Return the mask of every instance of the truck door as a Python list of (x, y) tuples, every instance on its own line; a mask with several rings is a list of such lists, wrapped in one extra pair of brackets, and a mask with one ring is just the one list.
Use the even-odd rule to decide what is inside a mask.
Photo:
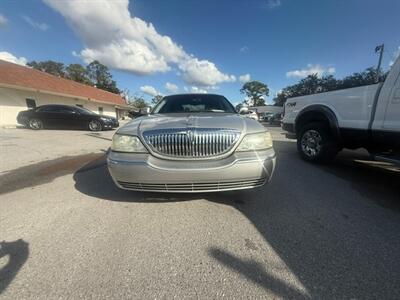
[(389, 97), (387, 104), (383, 122), (383, 130), (393, 131), (397, 132), (400, 137), (400, 74), (395, 82), (395, 83), (390, 92)]

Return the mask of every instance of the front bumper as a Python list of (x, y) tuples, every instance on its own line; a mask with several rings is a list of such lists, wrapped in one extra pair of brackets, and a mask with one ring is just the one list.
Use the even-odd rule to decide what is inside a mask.
[(282, 123), (282, 126), (281, 126), (284, 131), (286, 131), (286, 135), (285, 133), (286, 138), (291, 139), (296, 139), (297, 137), (295, 131), (294, 124), (286, 123)]
[(17, 123), (23, 125), (23, 126), (27, 126), (28, 124), (28, 118), (19, 114), (17, 117)]
[(149, 154), (143, 154), (121, 153), (111, 151), (108, 155), (107, 160), (109, 171), (115, 183), (119, 188), (138, 191), (184, 193), (207, 192), (213, 192), (246, 189), (261, 186), (270, 180), (274, 171), (275, 165), (275, 153), (273, 149), (263, 151), (235, 153), (226, 158), (215, 160), (192, 160), (188, 161), (176, 160), (166, 160), (157, 158)]
[(293, 124), (287, 123), (283, 123), (282, 121), (282, 128), (283, 130), (288, 132), (291, 133), (295, 133), (294, 126)]
[(119, 127), (119, 122), (116, 120), (110, 120), (104, 121), (103, 119), (103, 124), (104, 128), (111, 129), (111, 128), (115, 128)]

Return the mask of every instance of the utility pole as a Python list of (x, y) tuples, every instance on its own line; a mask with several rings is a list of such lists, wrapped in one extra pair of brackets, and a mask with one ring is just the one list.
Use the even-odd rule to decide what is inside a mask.
[(376, 53), (380, 52), (379, 53), (379, 59), (376, 74), (376, 83), (380, 82), (379, 81), (380, 71), (381, 65), (384, 49), (384, 44), (382, 44), (377, 46), (376, 45), (375, 52)]

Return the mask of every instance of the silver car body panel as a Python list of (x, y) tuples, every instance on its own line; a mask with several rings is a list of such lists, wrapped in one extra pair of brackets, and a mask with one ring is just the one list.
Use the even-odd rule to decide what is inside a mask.
[(197, 128), (224, 128), (235, 129), (245, 133), (259, 132), (265, 130), (260, 123), (250, 118), (247, 118), (237, 114), (223, 113), (199, 113), (195, 114), (185, 113), (173, 113), (169, 114), (157, 114), (140, 117), (129, 122), (117, 130), (118, 134), (137, 135), (141, 135), (141, 133), (147, 130), (157, 129), (180, 128), (194, 127)]
[[(205, 192), (213, 192), (246, 189), (261, 186), (270, 180), (275, 167), (275, 153), (273, 149), (258, 151), (239, 152), (234, 151), (246, 134), (262, 132), (266, 130), (261, 124), (256, 121), (236, 114), (220, 113), (203, 113), (191, 114), (182, 113), (178, 114), (159, 114), (141, 117), (130, 122), (118, 130), (118, 134), (138, 136), (150, 153), (122, 153), (110, 151), (107, 160), (110, 173), (116, 185), (123, 189), (139, 191), (184, 193)], [(156, 141), (148, 138), (155, 133), (176, 132), (217, 132), (224, 132), (228, 133), (235, 132), (235, 138), (228, 147), (219, 152), (204, 152), (198, 157), (191, 151), (181, 156), (172, 150), (166, 150), (164, 143), (171, 146), (171, 140)], [(218, 140), (209, 140), (214, 144)]]
[[(209, 185), (210, 189), (202, 189), (201, 192), (213, 192), (217, 191), (250, 188), (262, 185), (269, 181), (273, 173), (275, 166), (275, 153), (273, 149), (261, 151), (243, 152), (236, 153), (228, 157), (214, 161), (192, 161), (189, 163), (186, 161), (174, 161), (161, 159), (149, 154), (137, 154), (110, 152), (107, 159), (109, 170), (115, 183), (121, 188), (126, 189), (148, 191), (181, 192), (200, 192), (194, 188), (198, 185)], [(168, 189), (168, 186), (179, 185), (182, 184), (190, 187), (189, 188), (180, 190)], [(150, 185), (164, 185), (164, 190), (156, 189), (149, 189)], [(256, 181), (251, 185), (242, 185), (246, 182)], [(224, 189), (223, 186), (232, 183), (228, 188)], [(141, 184), (145, 188), (139, 188)]]

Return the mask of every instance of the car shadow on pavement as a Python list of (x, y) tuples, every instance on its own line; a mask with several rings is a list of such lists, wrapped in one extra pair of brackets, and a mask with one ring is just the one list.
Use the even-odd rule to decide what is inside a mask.
[(27, 260), (29, 255), (29, 244), (23, 240), (20, 239), (12, 242), (8, 242), (4, 241), (0, 242), (0, 263), (2, 259), (6, 259), (3, 257), (8, 257), (8, 262), (4, 266), (0, 265), (0, 296), (12, 281), (18, 272)]
[(284, 141), (275, 141), (277, 153), (277, 169), (269, 186), (260, 190), (256, 197), (252, 197), (242, 205), (233, 204), (223, 193), (218, 197), (209, 197), (208, 200), (227, 205), (233, 206), (252, 222), (267, 243), (277, 254), (305, 288), (306, 293), (302, 293), (280, 282), (268, 275), (268, 265), (260, 266), (258, 261), (245, 260), (223, 249), (209, 248), (209, 255), (221, 264), (243, 275), (250, 280), (284, 298), (348, 299), (352, 298), (369, 299), (390, 299), (399, 298), (400, 292), (399, 278), (400, 270), (400, 216), (397, 209), (388, 209), (388, 206), (396, 208), (400, 201), (399, 183), (400, 178), (396, 173), (369, 168), (351, 163), (351, 157), (338, 157), (337, 161), (327, 165), (318, 165), (306, 163), (298, 158), (295, 144)]
[(344, 181), (348, 184), (351, 184), (352, 189), (361, 195), (364, 199), (375, 203), (390, 210), (400, 212), (400, 191), (399, 187), (400, 181), (400, 167), (383, 163), (370, 161), (367, 154), (349, 151), (344, 151), (337, 156), (335, 161), (327, 165), (321, 165), (320, 168)]
[(264, 188), (238, 192), (203, 194), (177, 194), (138, 193), (118, 189), (112, 181), (107, 169), (105, 157), (85, 165), (74, 174), (75, 186), (77, 190), (90, 196), (112, 201), (147, 202), (183, 201), (197, 199), (205, 199), (212, 202), (234, 207), (250, 221), (295, 277), (305, 289), (297, 289), (269, 274), (268, 265), (257, 260), (244, 260), (234, 253), (215, 247), (208, 248), (208, 255), (216, 262), (236, 272), (265, 289), (272, 291), (277, 295), (284, 298), (346, 299), (351, 298), (397, 298), (400, 294), (399, 276), (400, 270), (400, 218), (397, 209), (388, 209), (388, 207), (397, 207), (399, 200), (399, 176), (395, 173), (372, 169), (366, 171), (365, 167), (351, 164), (346, 157), (339, 156), (336, 162), (329, 165), (315, 165), (300, 160), (296, 152), (295, 143), (286, 141), (274, 141), (277, 154), (277, 167), (273, 178), (269, 185)]
[(86, 164), (75, 172), (73, 176), (75, 183), (75, 188), (84, 194), (101, 199), (120, 202), (172, 202), (189, 200), (200, 199), (195, 194), (191, 195), (185, 194), (169, 194), (151, 193), (147, 192), (145, 193), (119, 189), (112, 180), (107, 167), (106, 153), (98, 158)]

